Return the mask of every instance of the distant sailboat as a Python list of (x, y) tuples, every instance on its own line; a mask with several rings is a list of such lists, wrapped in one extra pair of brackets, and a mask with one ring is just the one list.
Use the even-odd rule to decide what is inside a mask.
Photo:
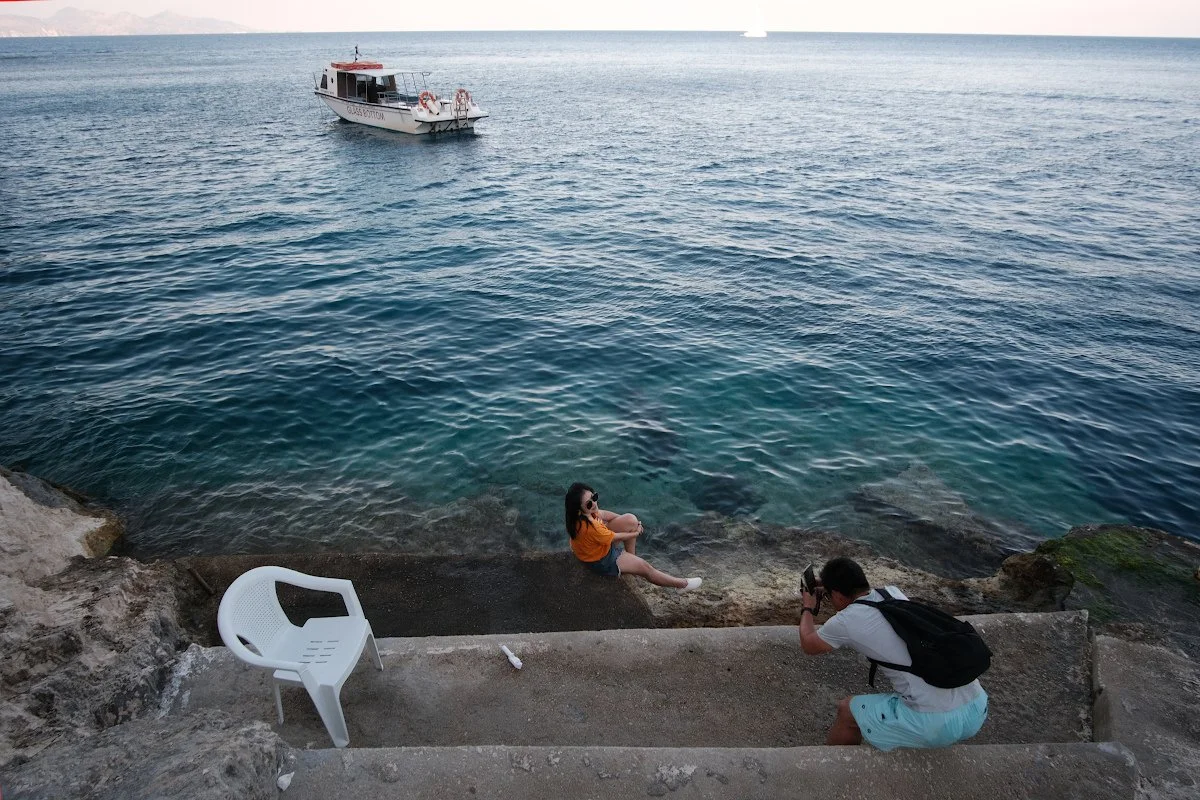
[(755, 12), (754, 25), (741, 35), (746, 38), (765, 38), (767, 34), (761, 8), (756, 7)]

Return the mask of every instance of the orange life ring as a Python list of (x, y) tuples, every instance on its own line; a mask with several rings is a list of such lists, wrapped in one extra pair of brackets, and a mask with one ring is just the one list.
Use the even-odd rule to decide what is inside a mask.
[(455, 91), (454, 102), (454, 106), (456, 110), (467, 111), (471, 104), (471, 96), (469, 91), (461, 87)]
[(423, 90), (420, 94), (418, 100), (420, 107), (429, 113), (435, 115), (440, 114), (440, 105), (435, 94), (427, 90)]

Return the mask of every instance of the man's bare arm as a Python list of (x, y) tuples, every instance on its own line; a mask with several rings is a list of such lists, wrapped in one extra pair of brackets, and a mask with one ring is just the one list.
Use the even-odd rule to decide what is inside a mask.
[(804, 609), (816, 609), (816, 597), (801, 589), (802, 606), (801, 617), (799, 627), (799, 636), (803, 652), (809, 655), (815, 655), (830, 652), (836, 648), (826, 642), (818, 636), (814, 618), (816, 614)]

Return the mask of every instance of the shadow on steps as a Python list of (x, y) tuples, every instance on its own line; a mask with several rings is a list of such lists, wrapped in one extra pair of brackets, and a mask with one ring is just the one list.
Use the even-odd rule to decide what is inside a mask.
[[(188, 557), (176, 563), (195, 572), (214, 593), (210, 596), (196, 584), (185, 607), (186, 626), (198, 642), (207, 646), (221, 645), (215, 624), (220, 597), (235, 578), (255, 566), (276, 565), (310, 574), (351, 580), (377, 638), (656, 627), (656, 621), (642, 600), (627, 584), (634, 578), (609, 579), (596, 576), (581, 566), (570, 553), (514, 554), (494, 557), (418, 556), (379, 554), (316, 553)], [(345, 614), (340, 596), (279, 586), (281, 603), (296, 625), (311, 617)]]

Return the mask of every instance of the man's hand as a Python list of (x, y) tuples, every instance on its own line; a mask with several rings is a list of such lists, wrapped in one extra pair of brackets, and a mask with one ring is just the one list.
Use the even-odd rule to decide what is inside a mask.
[[(808, 592), (802, 585), (801, 590), (802, 607), (799, 624), (799, 636), (803, 650), (806, 654), (813, 655), (821, 654), (832, 651), (834, 648), (817, 635), (815, 621), (815, 611), (817, 604), (817, 595)], [(811, 609), (814, 613), (809, 613), (803, 609)]]

